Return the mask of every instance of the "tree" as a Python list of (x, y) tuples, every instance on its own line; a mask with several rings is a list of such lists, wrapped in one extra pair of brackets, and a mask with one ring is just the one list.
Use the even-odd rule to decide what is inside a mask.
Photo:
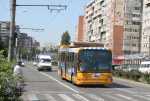
[(28, 49), (24, 47), (20, 48), (19, 49), (19, 57), (22, 58), (27, 59), (27, 57), (29, 54)]
[[(2, 41), (1, 36), (0, 38), (0, 50), (3, 50), (3, 54), (6, 58), (7, 57), (8, 51), (7, 44)], [(8, 42), (8, 41), (7, 40), (7, 42)]]
[(61, 38), (61, 45), (70, 45), (70, 41), (71, 39), (69, 34), (67, 30), (66, 32), (64, 32)]
[(0, 36), (0, 50), (4, 48), (4, 42), (3, 44), (2, 40)]

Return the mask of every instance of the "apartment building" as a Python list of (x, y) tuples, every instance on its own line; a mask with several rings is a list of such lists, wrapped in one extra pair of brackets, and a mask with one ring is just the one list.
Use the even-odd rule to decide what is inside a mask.
[(144, 53), (144, 54), (149, 56), (150, 54), (150, 0), (143, 0), (143, 12), (142, 27), (142, 33), (141, 48), (141, 52)]
[(140, 32), (141, 24), (142, 4), (142, 0), (91, 0), (87, 5), (85, 9), (85, 16), (86, 36), (86, 40), (92, 42), (97, 42), (104, 43), (105, 47), (111, 48), (112, 50), (113, 56), (114, 58), (119, 56), (119, 57), (125, 54), (135, 53), (139, 53), (140, 51), (140, 38), (141, 30)]
[[(9, 42), (10, 28), (10, 22), (8, 21), (0, 21), (0, 37), (2, 41), (3, 42), (5, 47), (8, 47)], [(16, 39), (14, 38), (18, 37), (16, 35), (20, 33), (20, 26), (18, 25), (16, 25), (16, 27), (14, 35), (12, 37), (14, 46), (16, 42)]]
[(123, 48), (124, 54), (131, 54), (140, 53), (141, 36), (142, 24), (142, 4), (143, 0), (124, 0), (124, 27), (123, 42)]
[(33, 41), (32, 37), (29, 36), (25, 33), (20, 33), (18, 36), (18, 47), (23, 48), (27, 48), (25, 49), (31, 50)]
[(0, 21), (0, 37), (3, 43), (5, 44), (3, 45), (7, 47), (8, 45), (9, 40), (10, 26), (10, 22), (6, 21)]

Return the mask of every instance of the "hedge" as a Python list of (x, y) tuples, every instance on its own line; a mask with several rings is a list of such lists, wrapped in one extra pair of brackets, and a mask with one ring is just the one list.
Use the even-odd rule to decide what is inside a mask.
[(13, 76), (13, 71), (12, 64), (6, 61), (8, 60), (3, 56), (3, 51), (0, 51), (0, 101), (19, 101), (19, 94), (17, 90), (17, 78)]
[(140, 82), (144, 82), (150, 84), (150, 74), (146, 73), (147, 74), (142, 73), (137, 70), (126, 71), (120, 70), (114, 70), (113, 72), (113, 76), (124, 78), (136, 81)]

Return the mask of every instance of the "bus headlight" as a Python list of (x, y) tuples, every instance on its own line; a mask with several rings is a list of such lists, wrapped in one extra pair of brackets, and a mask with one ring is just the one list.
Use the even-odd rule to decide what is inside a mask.
[(82, 66), (80, 68), (81, 73), (82, 72), (86, 71), (86, 67)]
[(114, 79), (110, 76), (109, 78), (108, 76), (108, 81), (112, 82), (113, 80)]

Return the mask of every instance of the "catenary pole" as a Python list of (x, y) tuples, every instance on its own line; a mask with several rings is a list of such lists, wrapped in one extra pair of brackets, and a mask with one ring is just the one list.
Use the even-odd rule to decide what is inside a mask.
[(11, 16), (10, 27), (9, 40), (8, 54), (8, 61), (10, 62), (13, 57), (13, 46), (14, 48), (13, 43), (13, 35), (15, 31), (15, 22), (16, 8), (16, 0), (10, 0), (10, 4), (11, 8), (10, 7)]

